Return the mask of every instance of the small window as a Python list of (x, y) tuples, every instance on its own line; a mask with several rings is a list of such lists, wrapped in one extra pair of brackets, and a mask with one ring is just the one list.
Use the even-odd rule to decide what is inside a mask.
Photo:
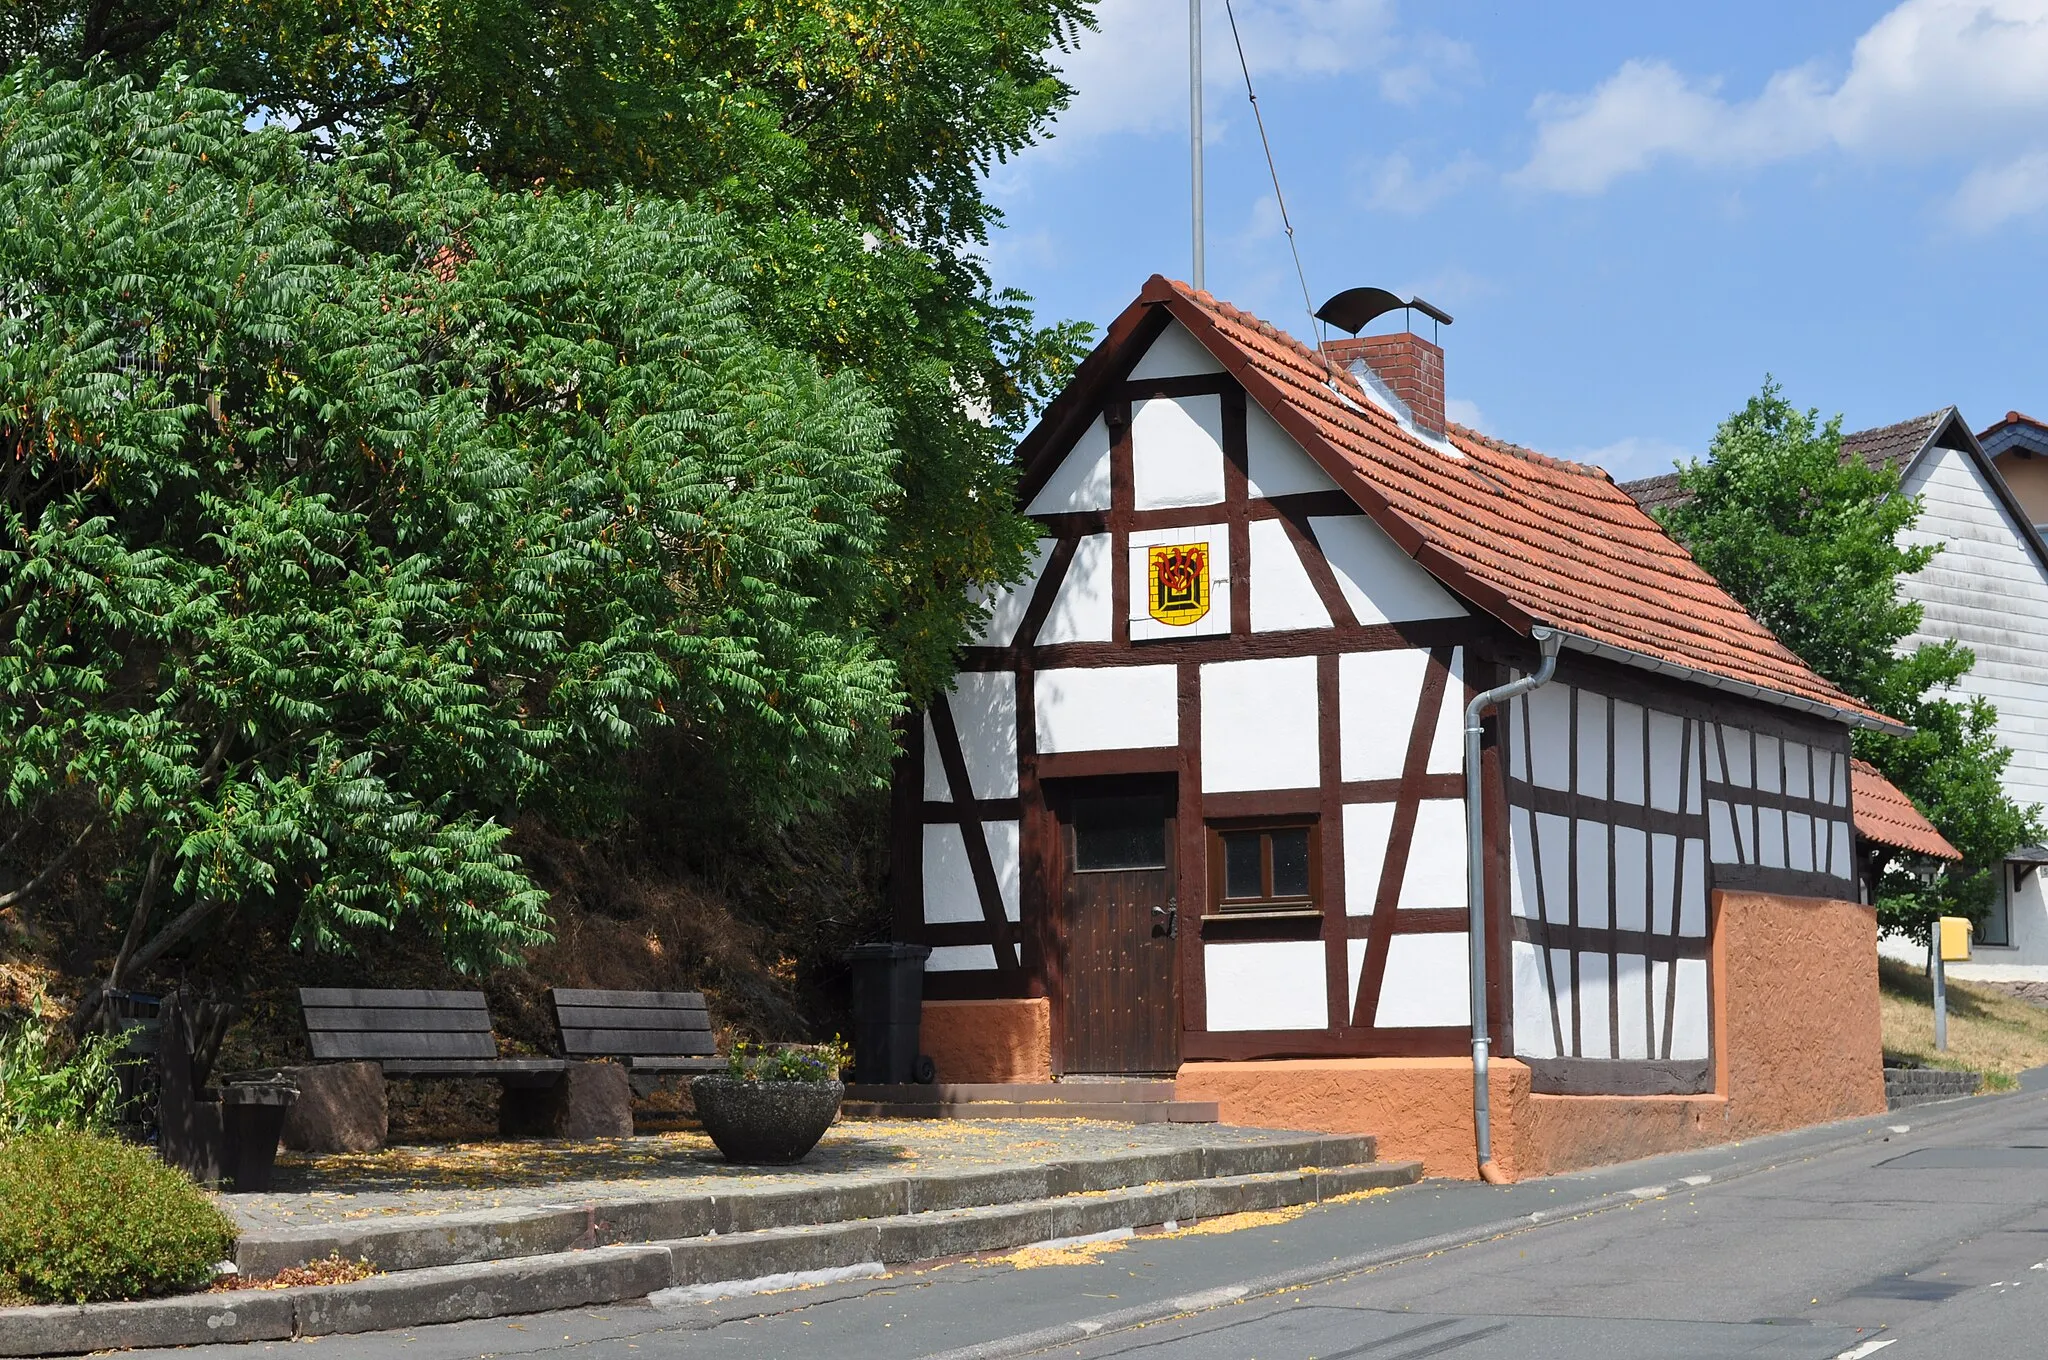
[(1319, 858), (1314, 824), (1221, 827), (1211, 829), (1215, 909), (1220, 912), (1313, 909), (1316, 905), (1315, 881)]
[(1092, 872), (1161, 869), (1167, 868), (1165, 825), (1168, 813), (1166, 800), (1161, 794), (1076, 799), (1073, 806), (1074, 868), (1077, 872)]
[(2008, 860), (2000, 888), (1984, 917), (1978, 922), (1974, 942), (1986, 946), (2010, 946), (2010, 923), (2014, 901), (2034, 878), (2036, 866)]

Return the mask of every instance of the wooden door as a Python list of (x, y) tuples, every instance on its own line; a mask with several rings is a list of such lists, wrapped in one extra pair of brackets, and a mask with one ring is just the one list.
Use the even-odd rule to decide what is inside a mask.
[(1179, 1020), (1177, 922), (1173, 861), (1173, 799), (1171, 786), (1113, 784), (1072, 789), (1059, 801), (1064, 865), (1064, 1071), (1076, 1074), (1171, 1074), (1178, 1066)]

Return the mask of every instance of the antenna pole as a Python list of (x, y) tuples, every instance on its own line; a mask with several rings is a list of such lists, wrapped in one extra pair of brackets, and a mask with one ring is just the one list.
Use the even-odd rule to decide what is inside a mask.
[(1203, 109), (1201, 32), (1202, 20), (1201, 0), (1189, 0), (1190, 98), (1192, 227), (1192, 284), (1197, 290), (1205, 288)]

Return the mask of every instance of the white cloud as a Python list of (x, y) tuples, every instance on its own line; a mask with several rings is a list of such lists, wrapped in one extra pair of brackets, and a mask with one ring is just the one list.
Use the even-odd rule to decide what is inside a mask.
[(2048, 151), (2034, 151), (1998, 165), (1981, 167), (1971, 173), (1960, 185), (1950, 206), (1950, 215), (1957, 225), (1967, 230), (1987, 231), (2015, 218), (2034, 215), (2048, 208)]
[(1450, 162), (1435, 169), (1418, 172), (1407, 154), (1398, 152), (1388, 156), (1368, 171), (1368, 187), (1365, 193), (1366, 205), (1375, 210), (1406, 215), (1419, 215), (1481, 176), (1487, 167), (1469, 152), (1462, 152)]
[(1541, 189), (1589, 195), (1665, 159), (1722, 167), (1747, 168), (1831, 149), (1878, 159), (1951, 159), (1980, 164), (2048, 148), (2048, 0), (1904, 0), (1857, 39), (1846, 72), (1835, 82), (1818, 61), (1780, 71), (1752, 99), (1730, 100), (1715, 79), (1690, 78), (1663, 60), (1631, 60), (1587, 95), (1542, 95), (1532, 111), (1539, 125), (1533, 155), (1511, 179)]
[[(1474, 61), (1469, 47), (1431, 34), (1405, 35), (1398, 28), (1395, 0), (1243, 0), (1235, 6), (1246, 58), (1256, 83), (1299, 77), (1328, 77), (1363, 71), (1379, 72), (1382, 95), (1395, 102), (1415, 102), (1438, 90), (1444, 80), (1468, 71)], [(1055, 146), (1121, 133), (1180, 132), (1188, 118), (1187, 0), (1104, 0), (1096, 13), (1098, 31), (1085, 33), (1059, 63), (1076, 96), (1055, 125)], [(1243, 108), (1243, 80), (1222, 5), (1205, 4), (1204, 45), (1205, 120), (1214, 128), (1222, 111)]]
[(1447, 397), (1445, 401), (1445, 414), (1448, 420), (1472, 429), (1484, 431), (1486, 427), (1486, 419), (1479, 406), (1471, 400), (1457, 397)]
[(1572, 451), (1561, 455), (1572, 460), (1605, 468), (1619, 481), (1631, 480), (1672, 471), (1674, 463), (1697, 457), (1693, 449), (1658, 437), (1628, 436), (1599, 447)]

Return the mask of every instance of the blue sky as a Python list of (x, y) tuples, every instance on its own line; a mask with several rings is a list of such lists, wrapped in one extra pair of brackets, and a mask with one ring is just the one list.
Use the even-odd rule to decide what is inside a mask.
[[(1458, 318), (1442, 333), (1452, 414), (1500, 436), (1638, 477), (1703, 449), (1717, 422), (1774, 374), (1795, 401), (1865, 428), (1955, 403), (1978, 429), (2016, 408), (2048, 417), (2039, 323), (2048, 300), (2048, 0), (1905, 0), (1901, 3), (1482, 3), (1460, 0), (1242, 0), (1237, 10), (1315, 302), (1358, 283), (1420, 293)], [(1079, 94), (1050, 141), (993, 173), (989, 187), (1008, 218), (987, 252), (997, 282), (1029, 291), (1044, 314), (1106, 323), (1154, 271), (1188, 276), (1186, 0), (1103, 0), (1100, 25), (1066, 61)], [(1219, 0), (1207, 0), (1208, 287), (1300, 336), (1309, 329)]]

